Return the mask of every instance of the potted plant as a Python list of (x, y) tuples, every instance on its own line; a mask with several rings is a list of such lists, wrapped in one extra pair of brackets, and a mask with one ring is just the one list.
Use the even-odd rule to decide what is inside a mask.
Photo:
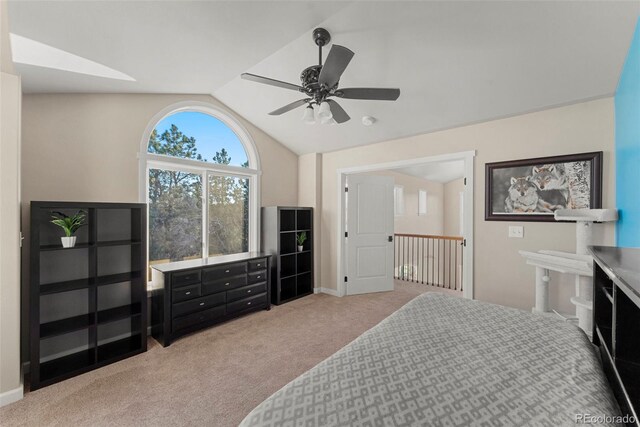
[(301, 252), (304, 250), (304, 243), (307, 239), (306, 231), (305, 233), (304, 231), (296, 235), (296, 239), (298, 247), (298, 251)]
[(74, 248), (76, 241), (76, 236), (73, 235), (79, 228), (85, 225), (86, 215), (85, 211), (79, 210), (76, 214), (69, 216), (60, 212), (52, 212), (52, 219), (50, 222), (62, 228), (65, 232), (65, 236), (60, 238), (63, 248)]

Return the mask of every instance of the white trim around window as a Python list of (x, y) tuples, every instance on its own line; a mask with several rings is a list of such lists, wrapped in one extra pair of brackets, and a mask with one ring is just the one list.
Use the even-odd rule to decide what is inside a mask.
[[(139, 200), (144, 203), (148, 203), (148, 183), (149, 169), (175, 170), (190, 173), (202, 175), (203, 212), (202, 251), (203, 256), (208, 256), (208, 243), (209, 239), (207, 221), (207, 216), (203, 214), (206, 209), (208, 197), (208, 178), (210, 174), (249, 179), (249, 236), (248, 247), (250, 252), (260, 251), (260, 196), (261, 192), (260, 181), (261, 172), (258, 151), (253, 140), (238, 118), (234, 117), (231, 113), (212, 104), (198, 101), (186, 101), (167, 106), (153, 117), (145, 129), (140, 145), (139, 158)], [(152, 132), (160, 121), (170, 115), (188, 111), (209, 114), (227, 125), (237, 136), (245, 150), (249, 164), (248, 168), (204, 162), (191, 159), (179, 158), (156, 154), (148, 153), (148, 143)]]

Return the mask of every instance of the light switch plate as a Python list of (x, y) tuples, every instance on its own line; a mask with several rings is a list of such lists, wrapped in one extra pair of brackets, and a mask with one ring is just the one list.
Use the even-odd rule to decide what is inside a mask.
[(523, 226), (509, 226), (509, 230), (508, 235), (511, 238), (523, 238), (524, 233)]

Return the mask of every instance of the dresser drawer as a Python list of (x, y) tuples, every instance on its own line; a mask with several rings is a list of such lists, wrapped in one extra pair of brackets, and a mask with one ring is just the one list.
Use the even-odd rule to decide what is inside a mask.
[(246, 273), (247, 269), (247, 262), (241, 262), (243, 263), (229, 264), (217, 267), (208, 268), (203, 270), (203, 282), (209, 282), (214, 281), (225, 278), (240, 275)]
[(175, 303), (195, 298), (200, 296), (200, 284), (191, 285), (182, 287), (172, 290), (172, 301)]
[(264, 259), (259, 259), (248, 261), (249, 271), (255, 271), (262, 270), (267, 268), (267, 258), (262, 258)]
[(227, 304), (227, 314), (239, 313), (243, 311), (252, 309), (256, 307), (266, 306), (267, 300), (266, 293), (262, 293), (252, 297), (246, 298), (233, 302)]
[(192, 314), (173, 319), (172, 323), (172, 327), (173, 331), (176, 331), (182, 329), (205, 322), (217, 319), (222, 317), (226, 314), (226, 309), (224, 305)]
[(203, 310), (226, 303), (226, 293), (219, 293), (175, 304), (172, 307), (172, 317), (176, 317)]
[(248, 284), (252, 284), (262, 282), (266, 280), (266, 276), (267, 276), (266, 270), (262, 270), (264, 271), (253, 272), (248, 274)]
[(247, 285), (247, 275), (240, 275), (242, 276), (237, 276), (223, 279), (202, 284), (202, 294), (204, 295), (219, 292), (221, 292), (239, 287)]
[(201, 270), (189, 270), (191, 271), (186, 271), (172, 274), (172, 287), (179, 287), (199, 283), (201, 280)]
[(266, 292), (266, 284), (264, 281), (263, 283), (255, 284), (231, 290), (227, 292), (227, 301), (230, 302), (238, 300), (244, 298), (260, 294), (261, 293)]

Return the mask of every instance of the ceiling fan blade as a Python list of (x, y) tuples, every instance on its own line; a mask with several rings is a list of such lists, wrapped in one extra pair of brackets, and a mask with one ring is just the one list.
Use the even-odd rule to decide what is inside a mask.
[(336, 93), (336, 96), (347, 99), (374, 100), (378, 100), (393, 101), (397, 100), (400, 95), (400, 89), (394, 88), (347, 88), (343, 89), (339, 89)]
[(354, 52), (345, 47), (334, 44), (332, 47), (322, 68), (317, 81), (329, 88), (333, 88), (337, 83), (354, 55)]
[(256, 75), (249, 73), (243, 73), (240, 78), (247, 80), (270, 85), (287, 89), (298, 91), (302, 91), (303, 89), (301, 86), (281, 81), (261, 76)]
[(351, 119), (350, 117), (340, 105), (336, 102), (332, 100), (326, 100), (327, 103), (329, 103), (331, 112), (334, 120), (338, 123), (343, 123)]
[(310, 101), (310, 98), (305, 98), (307, 99), (302, 99), (291, 103), (269, 113), (269, 115), (280, 115), (294, 109), (303, 105), (304, 105)]

